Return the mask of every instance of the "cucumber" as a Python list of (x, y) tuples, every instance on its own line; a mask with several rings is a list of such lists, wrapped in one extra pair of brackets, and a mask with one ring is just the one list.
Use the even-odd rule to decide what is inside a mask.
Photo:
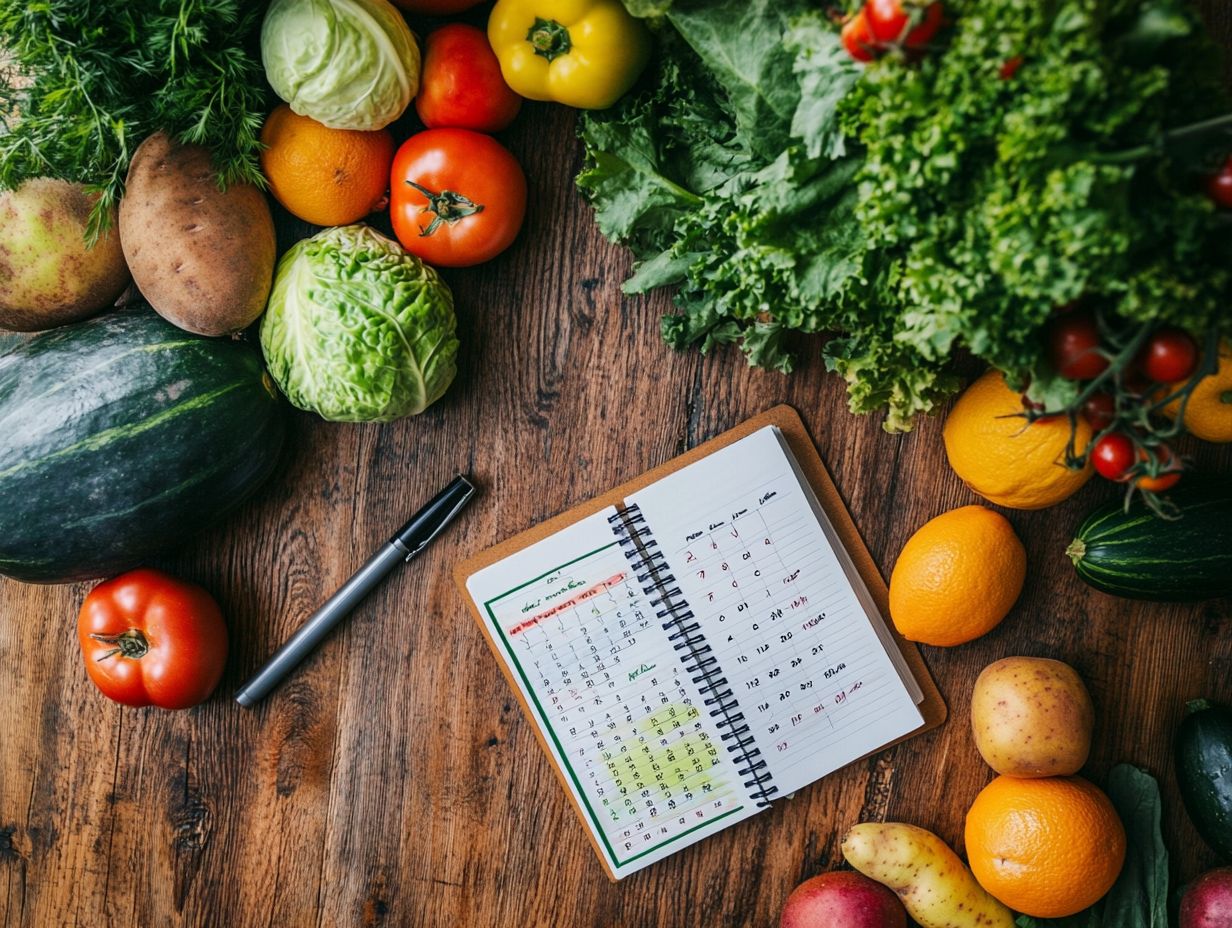
[(1111, 502), (1089, 514), (1066, 551), (1081, 579), (1098, 590), (1126, 598), (1170, 602), (1198, 601), (1232, 594), (1232, 478), (1202, 477), (1189, 476), (1169, 495), (1178, 511), (1176, 519), (1159, 518), (1138, 501), (1126, 513), (1120, 501)]
[(1195, 699), (1187, 705), (1187, 713), (1176, 733), (1174, 751), (1178, 782), (1186, 811), (1201, 836), (1225, 861), (1232, 861), (1232, 707)]
[(284, 407), (255, 347), (236, 341), (199, 337), (172, 326), (147, 307), (137, 307), (42, 333), (0, 354), (0, 574), (27, 582), (56, 583), (114, 575), (170, 548), (228, 514), (269, 477), (278, 462), (286, 431)]

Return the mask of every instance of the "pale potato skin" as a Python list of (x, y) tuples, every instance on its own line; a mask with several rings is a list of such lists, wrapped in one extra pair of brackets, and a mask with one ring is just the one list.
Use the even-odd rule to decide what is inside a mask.
[(956, 854), (935, 834), (913, 825), (894, 823), (863, 823), (854, 826), (844, 838), (841, 849), (847, 862), (862, 874), (883, 884), (897, 894), (911, 917), (923, 928), (1015, 928), (1011, 911), (986, 892)]
[(1026, 657), (1007, 657), (983, 669), (973, 688), (971, 717), (976, 748), (987, 763), (1000, 774), (1024, 778), (1074, 775), (1084, 766), (1089, 754), (1094, 724), (1094, 711), (1090, 695), (1078, 674), (1069, 665), (1056, 660)]
[(0, 328), (18, 331), (37, 331), (85, 319), (114, 304), (130, 282), (113, 210), (111, 228), (90, 248), (85, 243), (86, 223), (95, 201), (80, 184), (49, 178), (32, 178), (15, 190), (0, 193)]
[(215, 336), (236, 332), (250, 325), (263, 312), (270, 291), (276, 254), (275, 233), (271, 214), (263, 193), (250, 184), (234, 184), (220, 191), (209, 151), (201, 147), (177, 145), (162, 131), (145, 140), (134, 154), (119, 211), (120, 239), (135, 283), (152, 307), (171, 323), (194, 333)]

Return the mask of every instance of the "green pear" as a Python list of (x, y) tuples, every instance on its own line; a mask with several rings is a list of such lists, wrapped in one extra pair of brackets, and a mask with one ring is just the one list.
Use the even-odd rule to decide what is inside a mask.
[(94, 202), (82, 185), (49, 178), (36, 178), (27, 181), (15, 190), (0, 193), (0, 327), (20, 331), (37, 331), (84, 319), (113, 304), (127, 286), (129, 279), (113, 211), (111, 227), (92, 248), (85, 243), (85, 224)]

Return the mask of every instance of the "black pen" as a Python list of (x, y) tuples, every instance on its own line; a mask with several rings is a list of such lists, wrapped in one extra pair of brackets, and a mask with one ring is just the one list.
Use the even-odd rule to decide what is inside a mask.
[(295, 633), (236, 693), (235, 700), (244, 707), (251, 707), (277, 686), (323, 639), (345, 617), (401, 562), (408, 562), (439, 535), (476, 493), (476, 488), (467, 477), (459, 475), (418, 512), (385, 544), (362, 565), (356, 573), (307, 619)]

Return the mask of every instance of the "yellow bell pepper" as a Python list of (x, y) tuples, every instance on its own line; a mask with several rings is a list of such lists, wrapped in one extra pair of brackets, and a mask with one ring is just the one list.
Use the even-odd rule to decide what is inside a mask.
[(528, 99), (558, 102), (581, 109), (601, 109), (611, 106), (632, 86), (650, 58), (650, 37), (644, 25), (629, 14), (619, 0), (498, 0), (491, 12), (488, 24), (488, 39), (499, 60), (504, 79), (515, 92)]

